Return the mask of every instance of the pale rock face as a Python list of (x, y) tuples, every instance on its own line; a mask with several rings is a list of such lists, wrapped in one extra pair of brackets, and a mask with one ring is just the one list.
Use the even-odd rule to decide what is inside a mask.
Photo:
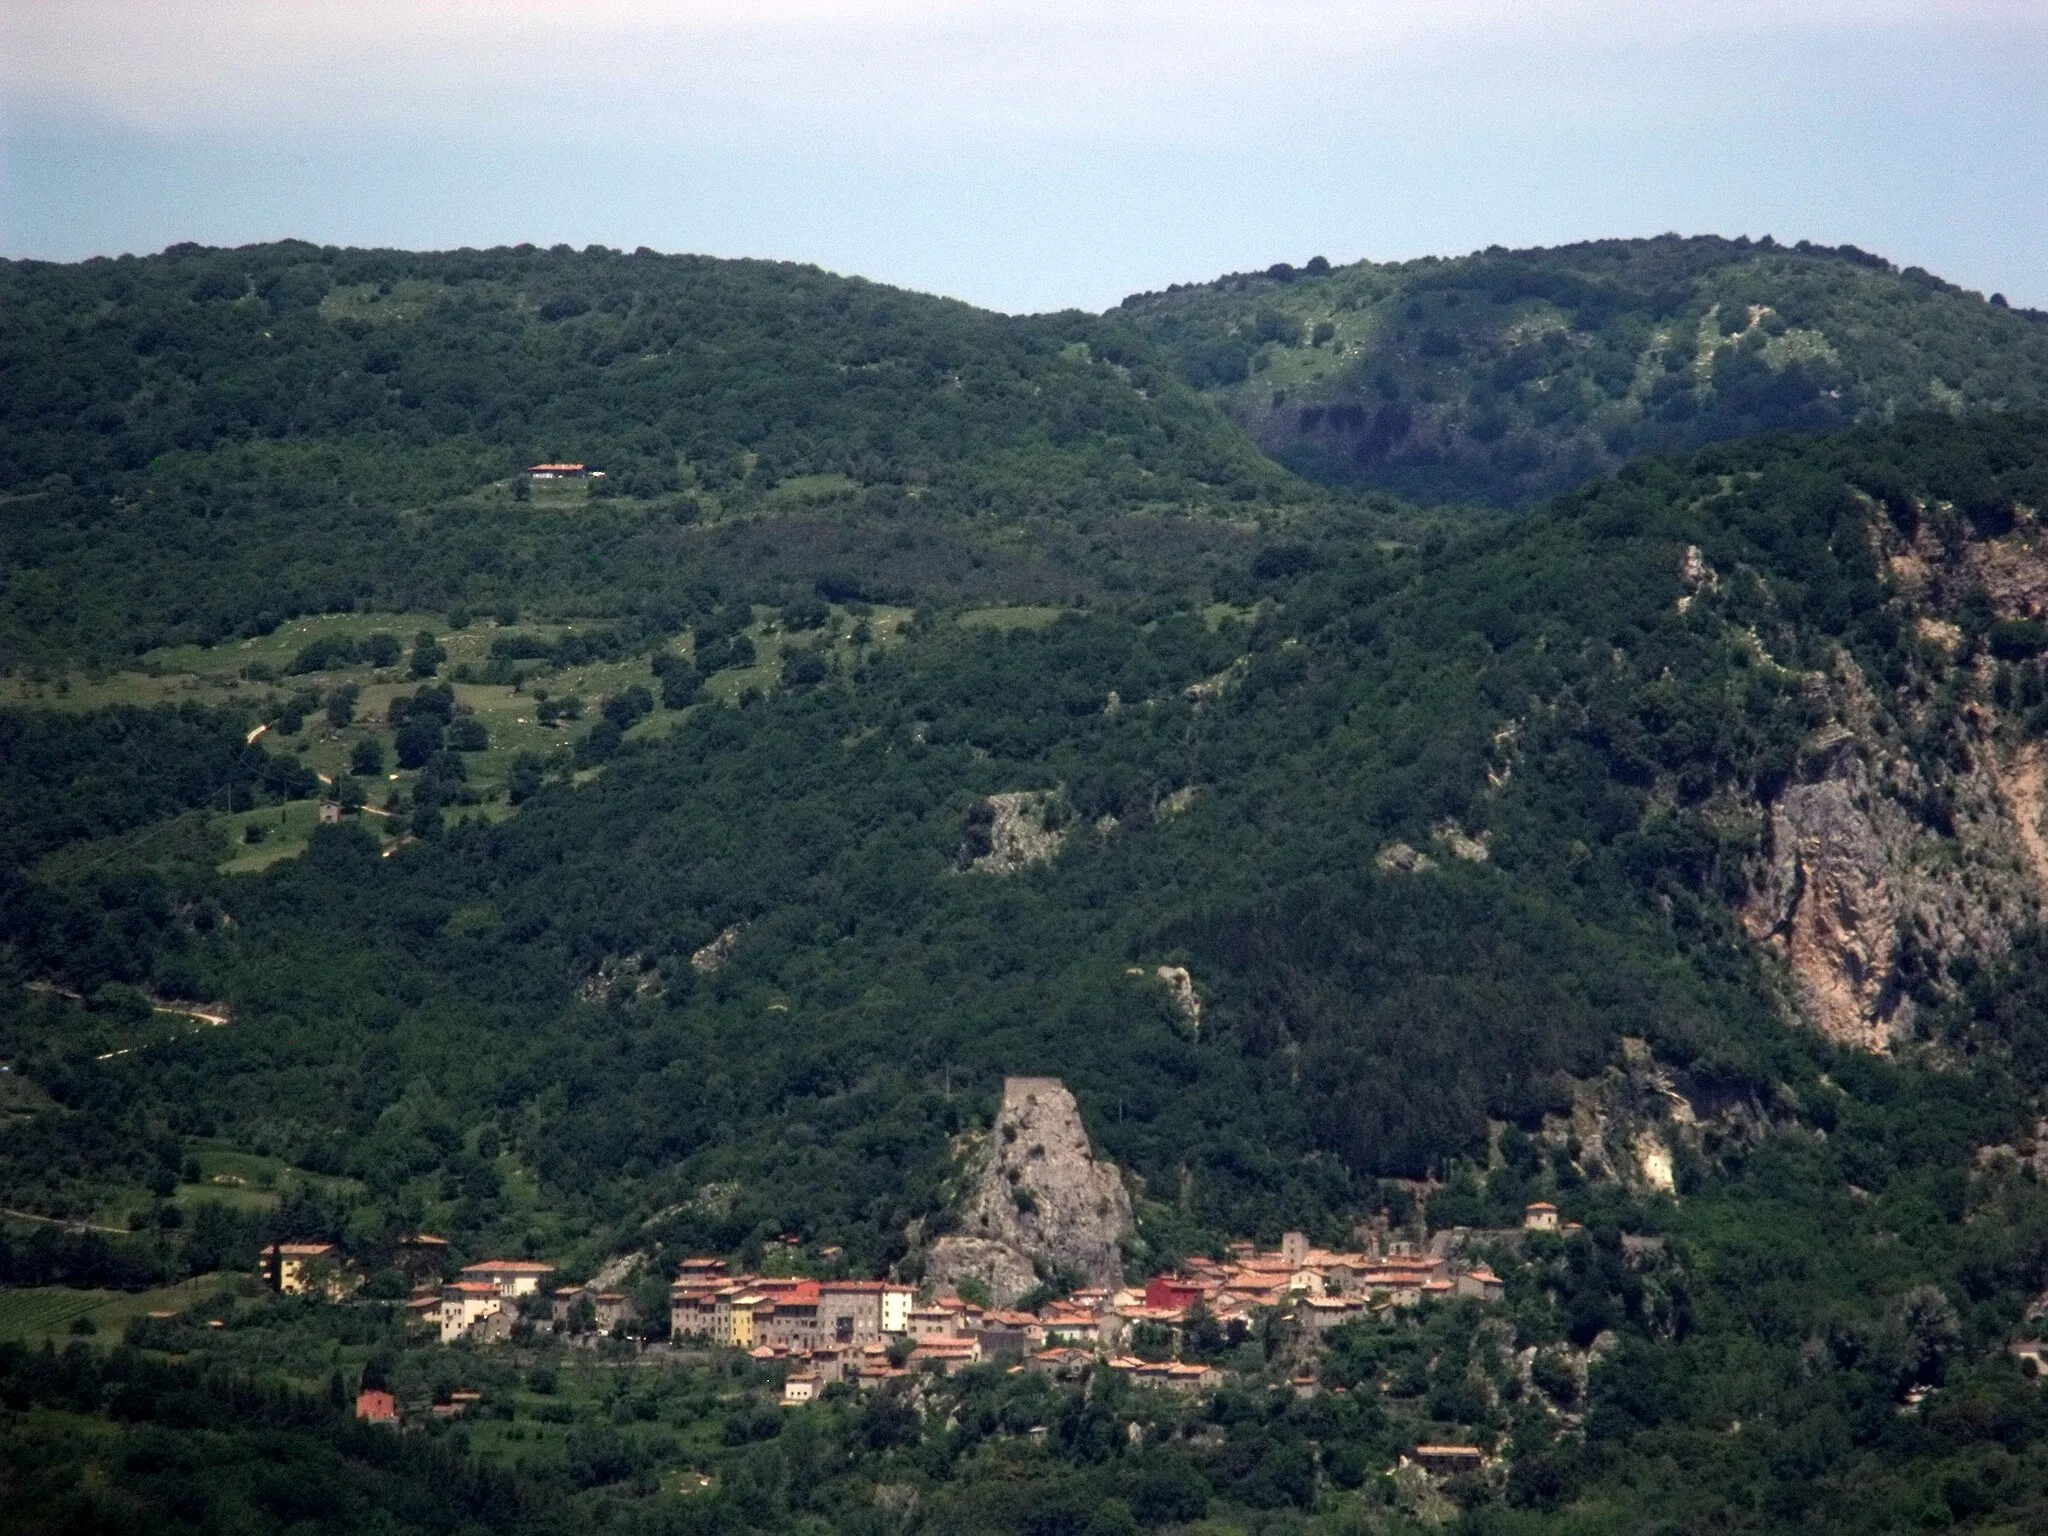
[(1201, 1023), (1202, 1006), (1190, 972), (1185, 967), (1162, 965), (1156, 969), (1156, 976), (1166, 984), (1175, 1009), (1193, 1030), (1198, 1031)]
[(1681, 584), (1686, 590), (1677, 600), (1677, 608), (1682, 613), (1688, 611), (1696, 597), (1703, 591), (1717, 591), (1719, 587), (1719, 576), (1712, 566), (1706, 562), (1698, 546), (1688, 545), (1681, 560), (1679, 575)]
[(1788, 788), (1772, 810), (1769, 901), (1754, 910), (1777, 915), (1763, 933), (1781, 942), (1811, 1022), (1835, 1042), (1871, 1051), (1886, 1050), (1905, 1019), (1894, 982), (1898, 916), (1890, 860), (1873, 824), (1857, 805), (1847, 782), (1831, 780)]
[(730, 926), (721, 932), (716, 938), (693, 953), (690, 958), (690, 964), (699, 973), (710, 974), (721, 968), (731, 957), (738, 943), (740, 932), (738, 926)]
[(939, 1239), (927, 1254), (926, 1277), (943, 1286), (968, 1276), (984, 1281), (997, 1305), (1006, 1305), (1038, 1282), (1039, 1269), (1071, 1268), (1096, 1286), (1122, 1283), (1121, 1242), (1133, 1228), (1130, 1200), (1117, 1167), (1095, 1157), (1071, 1093), (1055, 1078), (1013, 1078), (1005, 1080), (1003, 1102), (992, 1132), (977, 1153), (978, 1162), (963, 1204), (960, 1230)]
[(1490, 855), (1486, 832), (1477, 837), (1469, 836), (1456, 821), (1445, 821), (1432, 829), (1433, 838), (1458, 859), (1469, 862), (1485, 862)]
[(1405, 842), (1395, 842), (1382, 849), (1375, 857), (1375, 865), (1382, 870), (1392, 873), (1421, 873), (1436, 867), (1436, 862), (1426, 854), (1420, 852)]
[(1679, 1079), (1656, 1059), (1647, 1041), (1626, 1037), (1621, 1043), (1621, 1061), (1596, 1079), (1575, 1084), (1571, 1114), (1547, 1116), (1540, 1136), (1554, 1149), (1574, 1148), (1573, 1158), (1584, 1177), (1613, 1179), (1638, 1193), (1677, 1194), (1676, 1167), (1679, 1149), (1701, 1150), (1710, 1143), (1753, 1141), (1764, 1133), (1769, 1118), (1764, 1106), (1751, 1096)]
[(1671, 1194), (1676, 1192), (1673, 1154), (1651, 1130), (1644, 1129), (1636, 1136), (1633, 1146), (1636, 1161), (1643, 1183), (1656, 1192)]
[(959, 1284), (964, 1279), (975, 1279), (985, 1286), (995, 1306), (1006, 1306), (1039, 1284), (1037, 1272), (1029, 1257), (1007, 1243), (989, 1238), (950, 1234), (936, 1241), (927, 1259), (926, 1278), (941, 1289)]
[(2037, 618), (2048, 612), (2048, 536), (2031, 518), (2012, 533), (1997, 539), (1970, 542), (1964, 554), (1965, 568), (1982, 584), (1995, 609), (2003, 616)]
[[(2006, 949), (2013, 933), (2037, 914), (2048, 885), (2048, 838), (2042, 830), (2044, 764), (2031, 746), (2003, 754), (1991, 738), (1989, 718), (1966, 713), (1954, 728), (1959, 738), (1942, 757), (1914, 754), (1884, 720), (1879, 706), (1854, 663), (1842, 655), (1832, 675), (1815, 679), (1835, 717), (1806, 748), (1807, 772), (1768, 808), (1768, 836), (1740, 914), (1748, 933), (1784, 955), (1806, 1020), (1840, 1044), (1882, 1053), (1910, 1034), (1913, 1005), (1906, 989), (1914, 964), (1940, 975), (1958, 955), (1986, 960)], [(1947, 833), (1932, 826), (1914, 809), (1936, 789), (1946, 798), (1953, 826)]]
[(961, 859), (962, 867), (980, 873), (1009, 874), (1053, 860), (1070, 832), (1064, 816), (1065, 806), (1058, 791), (1015, 791), (991, 795), (971, 812)]

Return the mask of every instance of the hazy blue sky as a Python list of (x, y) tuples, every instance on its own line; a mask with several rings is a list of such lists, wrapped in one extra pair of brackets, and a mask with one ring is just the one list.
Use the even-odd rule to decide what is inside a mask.
[(560, 241), (792, 258), (1010, 309), (1110, 305), (1127, 292), (1317, 254), (1341, 261), (1679, 230), (1855, 243), (2022, 304), (2048, 304), (2048, 0), (1403, 0), (1085, 4), (1046, 0), (0, 0), (0, 253), (58, 258), (276, 238), (421, 247)]

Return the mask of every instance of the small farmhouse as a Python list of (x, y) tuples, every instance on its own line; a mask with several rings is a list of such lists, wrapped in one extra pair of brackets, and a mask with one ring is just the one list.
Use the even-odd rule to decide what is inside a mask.
[(267, 1246), (261, 1253), (264, 1278), (274, 1290), (286, 1295), (321, 1294), (337, 1299), (350, 1289), (349, 1277), (343, 1268), (337, 1248), (331, 1243), (283, 1243)]
[(388, 1391), (370, 1389), (359, 1392), (355, 1407), (355, 1417), (365, 1423), (394, 1425), (399, 1422), (398, 1407), (394, 1396)]

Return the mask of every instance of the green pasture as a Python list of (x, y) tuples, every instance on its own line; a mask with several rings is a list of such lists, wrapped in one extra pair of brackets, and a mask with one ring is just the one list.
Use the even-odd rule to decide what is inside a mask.
[(343, 1177), (318, 1174), (297, 1168), (281, 1159), (247, 1151), (220, 1141), (204, 1138), (188, 1138), (184, 1144), (186, 1156), (198, 1163), (203, 1180), (198, 1188), (235, 1187), (214, 1184), (217, 1175), (240, 1181), (244, 1187), (268, 1191), (294, 1181), (352, 1193), (361, 1189), (357, 1181)]
[[(318, 826), (321, 802), (302, 799), (217, 818), (225, 830), (228, 852), (217, 868), (227, 874), (255, 874), (277, 863), (303, 853)], [(389, 819), (366, 810), (352, 820), (381, 832)], [(263, 841), (252, 843), (247, 840), (247, 828), (256, 827), (263, 832)]]
[(415, 279), (402, 279), (388, 284), (368, 283), (338, 286), (332, 289), (320, 300), (319, 311), (323, 319), (331, 321), (351, 320), (368, 324), (399, 323), (416, 320), (450, 290), (445, 284)]
[[(218, 1204), (246, 1214), (270, 1210), (278, 1204), (284, 1192), (296, 1185), (314, 1186), (351, 1200), (362, 1192), (358, 1181), (343, 1177), (318, 1174), (299, 1169), (277, 1158), (261, 1156), (205, 1139), (188, 1139), (184, 1145), (187, 1158), (199, 1164), (197, 1182), (181, 1180), (168, 1199), (186, 1213), (203, 1204)], [(87, 1219), (91, 1224), (116, 1230), (127, 1230), (135, 1212), (146, 1211), (154, 1197), (139, 1184), (102, 1188)], [(165, 1036), (160, 1031), (149, 1040), (143, 1040), (137, 1049)]]
[(1039, 605), (1006, 605), (967, 610), (958, 615), (956, 622), (963, 628), (996, 630), (1043, 629), (1055, 623), (1069, 610), (1062, 607)]
[[(359, 640), (380, 632), (390, 633), (406, 646), (421, 629), (435, 633), (449, 649), (450, 660), (477, 659), (488, 652), (490, 624), (479, 624), (451, 635), (445, 614), (372, 612), (305, 616), (280, 625), (271, 634), (209, 647), (193, 645), (151, 651), (141, 658), (143, 670), (187, 674), (202, 678), (235, 678), (253, 663), (271, 668), (278, 674), (277, 687), (288, 692), (300, 685), (313, 686), (323, 679), (348, 677), (360, 681), (372, 670), (364, 666), (288, 679), (283, 675), (295, 656), (311, 641), (326, 636), (343, 636)], [(461, 657), (452, 641), (467, 638), (477, 643), (475, 656)], [(394, 681), (403, 676), (403, 663), (383, 673)]]
[(313, 1173), (296, 1168), (279, 1158), (257, 1155), (214, 1140), (191, 1138), (184, 1143), (187, 1159), (198, 1162), (200, 1178), (197, 1183), (181, 1183), (170, 1198), (184, 1209), (212, 1202), (243, 1211), (264, 1211), (276, 1205), (284, 1190), (296, 1184), (316, 1187), (351, 1199), (361, 1193), (361, 1184), (354, 1179)]
[(153, 1311), (182, 1311), (203, 1301), (230, 1285), (235, 1277), (215, 1273), (150, 1291), (126, 1292), (58, 1287), (0, 1288), (0, 1341), (38, 1343), (47, 1340), (61, 1344), (73, 1336), (72, 1327), (79, 1318), (90, 1319), (96, 1338), (109, 1342), (117, 1339), (128, 1323)]
[[(395, 734), (385, 722), (394, 700), (422, 686), (404, 665), (381, 669), (359, 665), (290, 676), (287, 669), (304, 648), (318, 639), (390, 633), (409, 649), (419, 631), (433, 632), (448, 654), (438, 679), (452, 688), (458, 711), (473, 715), (488, 732), (488, 748), (463, 755), (467, 784), (482, 803), (447, 808), (454, 819), (500, 820), (515, 813), (502, 796), (514, 756), (529, 752), (563, 770), (578, 740), (599, 719), (603, 699), (637, 685), (649, 689), (657, 707), (629, 733), (637, 740), (665, 735), (685, 713), (660, 706), (660, 688), (643, 654), (559, 669), (527, 661), (531, 675), (519, 686), (453, 681), (457, 668), (488, 663), (492, 641), (508, 628), (485, 616), (453, 631), (443, 615), (370, 613), (313, 616), (282, 625), (270, 635), (209, 648), (190, 645), (151, 652), (131, 671), (0, 676), (0, 702), (68, 709), (195, 702), (211, 707), (242, 707), (264, 723), (253, 737), (269, 751), (292, 754), (328, 785), (349, 773), (357, 745), (371, 739), (381, 746), (386, 769), (379, 778), (358, 778), (369, 802), (353, 822), (396, 841), (401, 822), (383, 813), (394, 792), (405, 792), (416, 775), (396, 767)], [(897, 643), (914, 615), (908, 607), (833, 607), (823, 628), (793, 633), (783, 629), (776, 609), (760, 607), (745, 632), (756, 647), (756, 663), (707, 678), (708, 698), (730, 706), (750, 689), (769, 692), (780, 684), (786, 657), (796, 650), (813, 650), (842, 672), (856, 663), (863, 649)], [(216, 865), (224, 874), (257, 874), (304, 852), (319, 824), (320, 799), (189, 818), (195, 835), (217, 839)], [(336, 728), (319, 707), (303, 715), (299, 731), (287, 734), (276, 726), (277, 710), (297, 692), (325, 695), (345, 682), (359, 688), (352, 723)], [(1051, 622), (1062, 609), (986, 609), (966, 620), (1001, 627)], [(97, 860), (164, 836), (166, 827), (150, 827), (67, 855)], [(598, 621), (509, 625), (550, 642)], [(539, 705), (573, 698), (582, 701), (578, 717), (543, 725)], [(670, 642), (677, 654), (694, 654), (688, 636)]]

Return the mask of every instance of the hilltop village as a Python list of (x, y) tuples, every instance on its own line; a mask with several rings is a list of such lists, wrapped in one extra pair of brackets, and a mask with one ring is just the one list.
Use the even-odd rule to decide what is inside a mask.
[[(718, 1258), (687, 1260), (671, 1290), (670, 1338), (745, 1350), (756, 1360), (787, 1364), (785, 1402), (804, 1402), (825, 1385), (844, 1381), (865, 1388), (927, 1369), (945, 1373), (994, 1362), (1064, 1377), (1083, 1375), (1100, 1363), (1138, 1383), (1188, 1391), (1220, 1385), (1216, 1368), (1180, 1358), (1193, 1329), (1206, 1329), (1222, 1343), (1243, 1342), (1265, 1318), (1290, 1323), (1307, 1343), (1343, 1323), (1436, 1299), (1501, 1300), (1504, 1283), (1488, 1266), (1452, 1258), (1455, 1242), (1438, 1243), (1428, 1252), (1406, 1241), (1373, 1241), (1365, 1251), (1335, 1252), (1312, 1247), (1303, 1233), (1291, 1232), (1276, 1252), (1260, 1253), (1249, 1243), (1235, 1244), (1226, 1259), (1195, 1258), (1177, 1272), (1152, 1276), (1142, 1287), (1082, 1287), (1029, 1309), (980, 1304), (951, 1289), (920, 1297), (913, 1287), (872, 1281), (825, 1281), (728, 1274)], [(1554, 1207), (1532, 1208), (1530, 1219), (1556, 1227)]]
[[(421, 1283), (407, 1305), (417, 1330), (448, 1346), (483, 1348), (552, 1338), (573, 1346), (628, 1339), (636, 1351), (732, 1350), (783, 1372), (785, 1406), (799, 1405), (841, 1382), (861, 1391), (921, 1374), (993, 1365), (1075, 1380), (1101, 1366), (1138, 1384), (1189, 1393), (1218, 1387), (1224, 1373), (1196, 1358), (1278, 1328), (1300, 1367), (1296, 1387), (1311, 1388), (1322, 1337), (1343, 1324), (1455, 1299), (1501, 1301), (1505, 1282), (1472, 1248), (1514, 1244), (1528, 1232), (1567, 1231), (1554, 1205), (1530, 1205), (1520, 1231), (1445, 1230), (1423, 1240), (1370, 1225), (1356, 1251), (1317, 1248), (1300, 1232), (1287, 1233), (1276, 1251), (1237, 1242), (1223, 1258), (1197, 1257), (1140, 1285), (1086, 1286), (1005, 1307), (974, 1297), (977, 1285), (933, 1288), (893, 1282), (734, 1272), (722, 1257), (685, 1258), (668, 1289), (668, 1317), (651, 1320), (625, 1291), (601, 1284), (553, 1285), (556, 1267), (538, 1259), (492, 1259), (462, 1267), (451, 1281)], [(354, 1285), (332, 1244), (279, 1244), (265, 1251), (265, 1278), (281, 1294), (346, 1299)], [(409, 1246), (429, 1263), (447, 1251), (444, 1240), (422, 1233)], [(366, 1416), (383, 1417), (381, 1394), (366, 1394)]]
[[(400, 1245), (415, 1288), (405, 1307), (418, 1333), (466, 1349), (552, 1340), (577, 1347), (618, 1339), (637, 1352), (733, 1351), (781, 1375), (785, 1405), (801, 1405), (835, 1384), (862, 1390), (920, 1375), (989, 1365), (1076, 1380), (1101, 1367), (1141, 1385), (1195, 1393), (1223, 1384), (1217, 1361), (1253, 1338), (1282, 1353), (1298, 1387), (1312, 1389), (1324, 1340), (1336, 1328), (1446, 1301), (1500, 1302), (1505, 1284), (1484, 1255), (1517, 1251), (1528, 1234), (1573, 1231), (1548, 1201), (1529, 1204), (1519, 1229), (1395, 1228), (1384, 1214), (1354, 1229), (1354, 1249), (1324, 1249), (1292, 1230), (1270, 1251), (1242, 1241), (1131, 1283), (1117, 1246), (1131, 1219), (1120, 1173), (1094, 1154), (1072, 1096), (1056, 1078), (1007, 1078), (993, 1127), (964, 1160), (960, 1232), (941, 1237), (926, 1251), (919, 1281), (836, 1277), (837, 1247), (806, 1254), (794, 1235), (770, 1245), (779, 1274), (737, 1271), (721, 1256), (686, 1257), (661, 1291), (638, 1254), (617, 1259), (582, 1284), (557, 1284), (558, 1267), (539, 1258), (493, 1258), (456, 1268), (445, 1239), (421, 1232)], [(264, 1250), (265, 1279), (282, 1294), (347, 1299), (359, 1281), (333, 1244), (288, 1242)]]

